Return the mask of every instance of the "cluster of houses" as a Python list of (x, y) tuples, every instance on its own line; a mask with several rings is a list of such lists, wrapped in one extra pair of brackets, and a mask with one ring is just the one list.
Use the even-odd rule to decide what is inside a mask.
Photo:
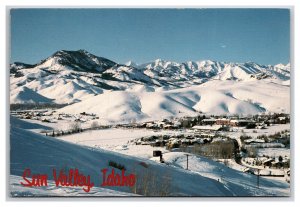
[(290, 168), (290, 161), (288, 157), (285, 157), (280, 156), (276, 157), (265, 157), (249, 158), (249, 157), (241, 159), (243, 160), (241, 161), (247, 164), (247, 165), (254, 166), (259, 166), (264, 168), (265, 169), (279, 169), (283, 168), (287, 169)]
[(23, 119), (39, 120), (42, 121), (46, 118), (44, 117), (51, 117), (55, 111), (41, 110), (24, 110), (22, 111), (12, 111), (11, 114), (12, 115), (18, 118)]
[(82, 123), (92, 120), (99, 119), (99, 117), (94, 114), (90, 114), (83, 112), (78, 115), (74, 115), (63, 113), (58, 113), (57, 114), (55, 110), (39, 109), (41, 110), (30, 110), (16, 111), (12, 111), (11, 114), (18, 118), (23, 119), (39, 120), (39, 121), (51, 123), (55, 123), (60, 120), (69, 120)]
[[(223, 130), (225, 131), (229, 129), (229, 127), (241, 127), (245, 126), (256, 123), (252, 120), (238, 120), (226, 118), (218, 118), (220, 119), (215, 118), (199, 119), (199, 117), (184, 117), (182, 118), (176, 118), (171, 120), (165, 119), (158, 121), (152, 121), (141, 123), (127, 124), (117, 125), (120, 126), (130, 128), (137, 128), (158, 129), (176, 129), (187, 128), (200, 129), (199, 125), (200, 126), (205, 126), (207, 127), (202, 127), (204, 131), (205, 130), (214, 130), (212, 131), (220, 130), (218, 131)], [(214, 127), (209, 127), (212, 126)]]
[(285, 158), (282, 158), (280, 161), (279, 157), (273, 158), (275, 157), (271, 158), (270, 158), (264, 161), (262, 164), (264, 167), (274, 168), (278, 169), (276, 168), (289, 168), (290, 166), (289, 159)]
[(202, 125), (219, 125), (223, 126), (240, 127), (244, 127), (250, 124), (254, 124), (255, 122), (252, 120), (244, 119), (240, 119), (222, 118), (211, 118), (207, 119), (204, 119), (200, 122), (202, 122)]
[(191, 135), (179, 134), (181, 135), (163, 135), (157, 136), (155, 135), (139, 138), (133, 141), (137, 145), (150, 145), (154, 147), (158, 147), (169, 146), (169, 148), (176, 148), (183, 144), (190, 145), (192, 145), (196, 143), (206, 143), (211, 142), (212, 138), (208, 137), (193, 136)]
[(132, 141), (134, 144), (139, 145), (149, 145), (155, 147), (165, 147), (168, 149), (179, 148), (183, 146), (191, 146), (195, 145), (213, 143), (215, 142), (226, 141), (230, 139), (229, 137), (221, 136), (220, 136), (216, 134), (203, 133), (187, 134), (181, 133), (183, 134), (163, 135), (153, 135), (139, 138)]
[[(138, 122), (119, 125), (116, 126), (131, 128), (163, 129), (188, 129), (192, 128), (196, 130), (226, 131), (233, 127), (258, 128), (262, 128), (270, 125), (271, 124), (286, 124), (290, 122), (290, 118), (289, 114), (279, 114), (276, 113), (272, 114), (262, 114), (258, 115), (248, 116), (241, 117), (237, 115), (229, 116), (201, 115), (194, 117), (185, 117), (169, 119), (165, 119), (156, 121), (152, 121), (139, 123)], [(62, 113), (57, 114), (55, 110), (39, 109), (41, 110), (33, 110), (11, 111), (12, 114), (22, 119), (27, 119), (40, 120), (46, 122), (56, 122), (57, 120), (72, 119), (77, 122), (83, 123), (90, 120), (99, 119), (99, 117), (94, 114), (90, 114), (83, 112), (77, 115), (73, 115)], [(207, 127), (200, 127), (205, 126)]]
[(200, 124), (203, 125), (219, 125), (233, 127), (242, 127), (255, 128), (259, 128), (259, 126), (267, 126), (271, 124), (285, 124), (290, 123), (290, 118), (288, 114), (275, 114), (270, 115), (257, 115), (249, 117), (243, 118), (236, 117), (220, 118), (213, 118), (203, 119)]
[(170, 120), (168, 119), (162, 119), (164, 120), (156, 121), (151, 121), (139, 123), (120, 124), (116, 125), (116, 127), (131, 128), (142, 128), (158, 130), (159, 129), (179, 129), (182, 127), (182, 123), (177, 119)]
[(286, 124), (290, 123), (290, 116), (289, 114), (279, 113), (276, 113), (272, 114), (265, 114), (255, 115), (253, 116), (253, 120), (256, 122), (264, 123), (268, 125), (269, 124)]
[(185, 117), (169, 119), (165, 119), (156, 121), (152, 121), (140, 123), (134, 123), (118, 125), (121, 127), (134, 128), (160, 129), (188, 129), (192, 128), (196, 130), (226, 131), (229, 131), (231, 127), (244, 127), (249, 129), (260, 128), (265, 128), (272, 124), (286, 124), (290, 122), (290, 118), (289, 114), (261, 114), (263, 115), (258, 115), (243, 117), (237, 116), (210, 116), (200, 115), (196, 117)]

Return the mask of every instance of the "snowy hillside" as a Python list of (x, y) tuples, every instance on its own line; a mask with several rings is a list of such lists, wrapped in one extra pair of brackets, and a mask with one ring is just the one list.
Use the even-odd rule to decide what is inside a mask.
[(52, 196), (57, 197), (70, 196), (83, 197), (88, 196), (99, 197), (104, 196), (108, 197), (123, 196), (138, 196), (137, 194), (122, 192), (103, 188), (97, 187), (93, 187), (90, 192), (91, 193), (85, 193), (82, 189), (81, 187), (71, 187), (57, 188), (54, 181), (52, 181), (48, 182), (48, 186), (46, 186), (38, 188), (30, 188), (22, 186), (20, 183), (23, 179), (21, 176), (10, 175), (9, 180), (10, 188), (10, 195), (13, 197), (50, 197)]
[[(260, 189), (257, 188), (257, 177), (241, 172), (240, 172), (228, 167), (226, 167), (222, 164), (212, 161), (212, 160), (191, 154), (190, 153), (189, 160), (189, 169), (192, 171), (197, 172), (201, 175), (207, 177), (218, 180), (221, 182), (236, 195), (247, 196), (250, 192), (257, 196), (261, 195), (263, 191), (267, 192), (271, 194), (274, 193), (276, 194), (289, 195), (288, 184), (280, 182), (274, 181), (270, 182), (269, 180), (261, 178), (260, 183)], [(173, 152), (164, 154), (164, 158), (166, 162), (178, 167), (186, 168), (186, 158), (185, 153), (181, 152)], [(270, 189), (270, 185), (272, 186), (272, 190)]]
[[(274, 66), (265, 66), (250, 62), (244, 63), (229, 63), (206, 60), (202, 61), (179, 63), (158, 59), (152, 62), (138, 65), (131, 61), (123, 65), (102, 57), (98, 57), (84, 50), (72, 51), (61, 50), (39, 63), (33, 65), (17, 62), (10, 65), (10, 103), (50, 103), (67, 104), (76, 103), (109, 91), (136, 91), (158, 92), (190, 87), (215, 80), (228, 81), (234, 85), (240, 82), (249, 81), (269, 80), (269, 82), (275, 82), (284, 88), (289, 85), (290, 75), (290, 64), (286, 65), (279, 64)], [(255, 87), (251, 90), (255, 91)], [(159, 92), (156, 96), (160, 96)]]
[[(137, 175), (138, 182), (145, 182), (142, 177), (146, 175), (150, 176), (155, 185), (151, 189), (152, 196), (158, 194), (162, 184), (170, 185), (166, 193), (170, 196), (217, 196), (230, 196), (233, 194), (225, 188), (222, 184), (214, 180), (199, 175), (199, 174), (171, 167), (148, 160), (124, 155), (109, 151), (85, 147), (69, 143), (52, 138), (47, 137), (22, 129), (20, 123), (17, 128), (14, 122), (18, 119), (12, 119), (10, 142), (11, 146), (10, 157), (10, 175), (21, 176), (25, 168), (30, 168), (32, 172), (39, 173), (46, 173), (50, 176), (52, 172), (53, 168), (60, 169), (65, 169), (78, 168), (82, 173), (91, 175), (92, 179), (96, 187), (101, 185), (100, 173), (101, 169), (106, 168), (112, 169), (108, 166), (109, 161), (114, 161), (122, 164), (126, 166), (126, 172), (133, 173)], [(110, 189), (130, 193), (133, 191), (128, 187), (107, 187)], [(11, 176), (11, 182), (15, 183), (20, 177)], [(107, 191), (103, 189), (103, 195), (107, 195)], [(57, 191), (63, 191), (63, 188)], [(22, 191), (17, 189), (18, 193)], [(99, 193), (95, 195), (93, 196), (99, 196)], [(29, 122), (26, 127), (28, 129)], [(121, 193), (116, 193), (117, 196)], [(13, 187), (12, 192), (14, 192)]]
[(198, 86), (194, 86), (181, 89), (157, 92), (133, 91), (108, 91), (104, 93), (85, 100), (81, 102), (60, 109), (57, 111), (63, 113), (78, 114), (84, 112), (98, 114), (102, 121), (113, 122), (128, 122), (142, 120), (158, 120), (164, 118), (187, 116), (192, 116), (200, 112), (211, 114), (256, 114), (269, 111), (290, 113), (289, 93), (290, 87), (284, 86), (264, 80), (256, 81), (239, 82), (231, 81), (210, 81)]
[(10, 99), (11, 103), (37, 103), (35, 102), (42, 103), (52, 103), (53, 100), (45, 97), (46, 96), (41, 95), (33, 90), (26, 87), (20, 87), (22, 88), (17, 88), (12, 91)]

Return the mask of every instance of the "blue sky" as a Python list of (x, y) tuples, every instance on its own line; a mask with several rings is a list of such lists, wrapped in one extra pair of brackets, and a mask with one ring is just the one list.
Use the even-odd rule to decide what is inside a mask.
[(18, 61), (28, 63), (36, 63), (59, 50), (73, 50), (84, 49), (96, 55), (108, 58), (119, 63), (124, 63), (130, 60), (139, 63), (144, 63), (159, 58), (179, 62), (202, 60), (208, 59), (229, 62), (242, 62), (251, 61), (263, 64), (289, 63), (290, 59), (290, 14), (288, 9), (13, 9), (11, 13), (11, 62)]

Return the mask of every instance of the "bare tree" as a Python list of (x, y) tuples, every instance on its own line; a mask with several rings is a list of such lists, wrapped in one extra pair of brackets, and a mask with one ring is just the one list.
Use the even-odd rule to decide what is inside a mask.
[(95, 129), (99, 128), (99, 123), (97, 121), (93, 121), (91, 124), (91, 129)]
[(138, 194), (146, 196), (166, 196), (170, 195), (171, 191), (171, 180), (170, 175), (166, 174), (156, 173), (147, 169), (146, 168), (143, 172), (138, 174), (137, 177), (135, 185), (131, 187), (131, 191), (136, 194)]
[(78, 122), (74, 122), (70, 124), (70, 130), (73, 132), (80, 132), (81, 128), (81, 124)]
[(257, 148), (253, 147), (247, 147), (248, 156), (253, 158), (257, 157)]

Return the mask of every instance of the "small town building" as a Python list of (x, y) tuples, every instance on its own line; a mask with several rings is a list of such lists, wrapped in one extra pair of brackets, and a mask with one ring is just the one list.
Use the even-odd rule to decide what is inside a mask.
[(216, 124), (219, 125), (224, 125), (229, 126), (230, 124), (230, 119), (224, 118), (220, 118), (222, 119), (216, 119)]
[(203, 119), (202, 122), (203, 125), (212, 125), (216, 123), (216, 119), (212, 118), (208, 119)]

